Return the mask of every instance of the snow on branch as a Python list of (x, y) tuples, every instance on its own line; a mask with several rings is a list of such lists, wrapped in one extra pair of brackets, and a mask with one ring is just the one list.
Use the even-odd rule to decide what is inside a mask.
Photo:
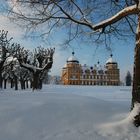
[(75, 18), (64, 10), (60, 5), (57, 4), (59, 3), (55, 3), (57, 6), (66, 17), (68, 19), (69, 19), (75, 23), (87, 26), (88, 27), (95, 31), (99, 31), (97, 30), (101, 31), (98, 29), (105, 29), (106, 26), (107, 28), (107, 26), (115, 23), (123, 18), (124, 18), (129, 15), (138, 14), (139, 12), (139, 10), (136, 4), (135, 5), (129, 6), (120, 11), (110, 18), (103, 21), (97, 24), (95, 24), (95, 25), (87, 20), (79, 20)]
[(97, 31), (95, 30), (103, 29), (109, 25), (113, 24), (125, 17), (129, 15), (138, 14), (139, 10), (138, 11), (137, 5), (132, 5), (134, 6), (130, 6), (125, 8), (110, 18), (103, 21), (97, 24), (92, 26), (93, 30), (94, 30)]
[(15, 58), (16, 56), (18, 60), (21, 67), (23, 67), (27, 69), (31, 72), (35, 73), (41, 71), (39, 72), (50, 69), (52, 67), (53, 61), (53, 56), (55, 49), (47, 49), (40, 47), (36, 48), (34, 53), (32, 53), (28, 50), (25, 50), (23, 46), (22, 48), (19, 44), (15, 44), (16, 50), (17, 50), (15, 54)]

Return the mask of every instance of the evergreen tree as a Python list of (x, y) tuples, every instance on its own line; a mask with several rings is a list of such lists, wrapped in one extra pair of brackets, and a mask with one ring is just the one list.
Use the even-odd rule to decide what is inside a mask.
[(130, 72), (128, 71), (125, 78), (126, 86), (131, 86), (132, 77)]

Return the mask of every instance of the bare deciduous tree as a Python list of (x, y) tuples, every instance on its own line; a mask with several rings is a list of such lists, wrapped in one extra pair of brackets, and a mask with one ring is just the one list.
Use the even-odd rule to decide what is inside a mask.
[(10, 55), (12, 51), (10, 49), (10, 42), (12, 38), (8, 39), (8, 35), (7, 37), (8, 33), (8, 31), (0, 30), (0, 87), (1, 89), (3, 85), (1, 84), (3, 83), (2, 72), (4, 68), (4, 64), (6, 60)]
[(29, 59), (30, 55), (30, 51), (25, 49), (18, 44), (15, 44), (16, 51), (14, 55), (18, 60), (21, 67), (22, 67), (28, 70), (32, 73), (32, 79), (33, 77), (32, 84), (32, 88), (33, 90), (37, 89), (41, 89), (42, 87), (42, 80), (43, 80), (42, 76), (44, 73), (44, 71), (51, 69), (53, 62), (53, 58), (54, 50), (56, 49), (45, 49), (41, 47), (38, 47), (38, 49), (35, 49), (35, 51), (32, 56), (33, 57), (33, 61), (32, 63)]

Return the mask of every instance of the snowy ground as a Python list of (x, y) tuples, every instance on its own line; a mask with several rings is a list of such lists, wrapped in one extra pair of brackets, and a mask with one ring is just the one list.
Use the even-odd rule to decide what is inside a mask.
[(30, 90), (23, 91), (6, 90), (0, 90), (0, 140), (140, 140), (140, 129), (133, 126), (131, 122), (131, 115), (129, 115), (131, 96), (131, 87), (118, 87), (82, 86), (65, 86), (47, 85), (41, 90), (33, 92)]

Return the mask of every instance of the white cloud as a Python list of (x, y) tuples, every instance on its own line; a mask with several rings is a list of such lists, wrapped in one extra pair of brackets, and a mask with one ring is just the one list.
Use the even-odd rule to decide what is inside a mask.
[(0, 30), (3, 30), (8, 31), (8, 38), (14, 37), (13, 38), (12, 42), (15, 42), (20, 44), (26, 48), (31, 48), (31, 49), (36, 47), (39, 46), (39, 45), (41, 41), (41, 38), (39, 41), (39, 38), (34, 40), (30, 38), (26, 37), (28, 38), (24, 38), (26, 34), (26, 29), (24, 28), (22, 28), (17, 25), (11, 21), (10, 20), (9, 18), (3, 15), (0, 15), (0, 20), (1, 18), (0, 23)]
[(70, 55), (70, 53), (65, 51), (63, 51), (59, 49), (58, 48), (60, 47), (56, 48), (56, 50), (54, 56), (54, 62), (51, 70), (51, 74), (54, 75), (61, 75), (62, 69), (65, 64), (67, 59)]
[(0, 20), (1, 18), (0, 23), (1, 21), (0, 26), (0, 30), (3, 30), (8, 31), (8, 35), (14, 37), (14, 38), (18, 38), (22, 36), (23, 36), (23, 30), (15, 24), (11, 22), (8, 18), (8, 17), (1, 15), (0, 16)]

